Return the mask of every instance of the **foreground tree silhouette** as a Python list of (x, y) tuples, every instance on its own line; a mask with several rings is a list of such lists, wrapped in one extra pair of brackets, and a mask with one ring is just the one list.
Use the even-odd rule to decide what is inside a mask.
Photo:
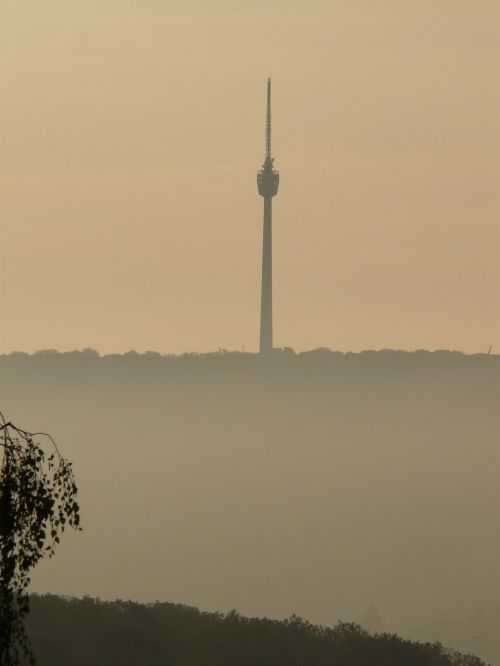
[[(0, 445), (3, 449), (3, 462), (0, 474), (0, 666), (13, 666), (28, 662), (34, 664), (35, 660), (25, 629), (24, 621), (29, 609), (29, 597), (26, 591), (30, 581), (30, 571), (43, 556), (53, 556), (62, 531), (68, 526), (77, 530), (81, 529), (76, 487), (71, 464), (62, 457), (53, 439), (45, 433), (30, 433), (6, 421), (0, 413)], [(49, 441), (53, 450), (48, 454), (38, 441), (43, 437)]]

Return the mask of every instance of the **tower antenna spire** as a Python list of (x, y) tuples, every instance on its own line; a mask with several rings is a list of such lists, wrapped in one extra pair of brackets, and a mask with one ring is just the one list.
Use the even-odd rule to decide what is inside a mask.
[(271, 78), (268, 78), (267, 83), (267, 103), (266, 126), (266, 159), (271, 159)]

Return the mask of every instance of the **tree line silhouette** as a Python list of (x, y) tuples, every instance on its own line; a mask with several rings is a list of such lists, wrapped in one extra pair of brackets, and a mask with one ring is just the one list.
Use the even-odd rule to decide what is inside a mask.
[(282, 621), (242, 617), (235, 610), (226, 614), (201, 612), (196, 608), (168, 603), (139, 604), (128, 601), (107, 602), (87, 597), (82, 599), (64, 598), (51, 595), (33, 595), (31, 604), (32, 611), (27, 625), (40, 666), (101, 666), (105, 664), (119, 664), (123, 666), (151, 666), (161, 664), (176, 666), (283, 666), (379, 666), (485, 666), (479, 658), (449, 650), (438, 643), (417, 643), (388, 634), (370, 634), (358, 625), (340, 622), (333, 628), (317, 626), (295, 615)]

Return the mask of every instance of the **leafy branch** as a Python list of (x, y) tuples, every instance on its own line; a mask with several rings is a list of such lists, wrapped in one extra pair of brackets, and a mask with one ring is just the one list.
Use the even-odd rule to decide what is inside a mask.
[[(45, 433), (30, 433), (5, 420), (0, 412), (0, 445), (3, 449), (3, 462), (0, 473), (0, 666), (15, 666), (27, 658), (33, 665), (35, 661), (24, 626), (24, 620), (29, 610), (29, 597), (27, 591), (30, 580), (30, 571), (44, 555), (52, 558), (65, 526), (80, 531), (80, 517), (76, 485), (71, 464), (60, 453), (53, 439)], [(48, 453), (38, 441), (42, 437), (48, 439), (52, 446), (52, 451)]]

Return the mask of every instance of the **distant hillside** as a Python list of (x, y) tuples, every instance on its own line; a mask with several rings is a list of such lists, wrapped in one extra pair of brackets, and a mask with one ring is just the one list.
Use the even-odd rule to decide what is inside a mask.
[(457, 649), (478, 654), (494, 666), (500, 666), (500, 607), (488, 612), (478, 613), (462, 619), (451, 617), (444, 617), (438, 618), (414, 629), (409, 634), (413, 638), (426, 641), (439, 641), (446, 645), (452, 645)]
[(32, 612), (29, 618), (29, 631), (39, 666), (186, 666), (356, 666), (480, 666), (483, 662), (472, 656), (465, 657), (446, 650), (439, 644), (419, 644), (388, 635), (371, 636), (356, 625), (338, 623), (333, 629), (315, 626), (297, 617), (282, 621), (245, 618), (235, 613), (223, 614), (202, 613), (195, 608), (165, 603), (142, 605), (126, 601), (104, 602), (94, 599), (63, 599), (52, 595), (32, 598)]
[(57, 557), (36, 567), (32, 591), (146, 600), (161, 598), (224, 611), (235, 608), (247, 616), (288, 617), (294, 613), (331, 627), (340, 619), (361, 623), (368, 606), (375, 604), (387, 629), (401, 633), (442, 614), (464, 617), (498, 603), (499, 534), (498, 529), (499, 356), (450, 352), (371, 351), (345, 354), (321, 349), (296, 355), (289, 349), (267, 357), (240, 353), (164, 356), (155, 353), (100, 356), (95, 351), (0, 355), (0, 408), (10, 420), (28, 429), (50, 432), (73, 463), (81, 493), (83, 533), (66, 535)]

